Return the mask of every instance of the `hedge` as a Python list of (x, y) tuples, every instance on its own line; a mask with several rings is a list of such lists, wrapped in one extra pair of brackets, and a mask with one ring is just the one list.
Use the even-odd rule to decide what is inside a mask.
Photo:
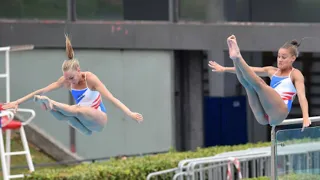
[[(250, 148), (271, 146), (269, 141), (264, 143), (258, 143), (254, 144), (250, 143), (242, 145), (230, 146), (218, 146), (206, 148), (199, 148), (195, 151), (178, 152), (171, 150), (167, 153), (162, 154), (150, 155), (139, 157), (130, 157), (125, 160), (121, 160), (113, 158), (108, 161), (87, 164), (83, 164), (74, 166), (55, 169), (41, 169), (37, 170), (24, 178), (24, 179), (29, 180), (77, 180), (81, 179), (82, 180), (88, 179), (93, 180), (104, 180), (108, 179), (113, 180), (145, 180), (148, 174), (153, 172), (177, 167), (178, 162), (184, 159), (191, 158), (195, 158), (213, 156), (220, 153), (231, 151), (244, 150)], [(168, 177), (162, 177), (165, 179), (171, 179)]]
[(279, 176), (279, 180), (318, 180), (320, 179), (320, 175), (316, 174), (288, 174), (290, 175)]
[[(318, 180), (320, 179), (320, 175), (306, 174), (288, 174), (290, 175), (279, 176), (278, 180)], [(270, 177), (256, 177), (258, 178), (254, 178), (242, 179), (245, 180), (270, 180)]]
[[(167, 153), (162, 154), (150, 155), (139, 157), (131, 157), (124, 160), (112, 158), (111, 160), (103, 162), (92, 163), (54, 169), (39, 169), (24, 178), (27, 180), (72, 180), (83, 180), (87, 179), (94, 180), (141, 180), (145, 180), (148, 174), (154, 172), (177, 167), (177, 164), (183, 159), (204, 157), (213, 156), (220, 153), (231, 151), (244, 150), (249, 148), (266, 147), (271, 145), (269, 141), (264, 143), (258, 143), (254, 144), (250, 143), (242, 145), (230, 146), (218, 146), (206, 148), (199, 148), (195, 151), (178, 152), (171, 150)], [(291, 175), (287, 177), (295, 179), (304, 180), (306, 176), (295, 175)], [(261, 177), (250, 180), (259, 180), (270, 179), (266, 177)], [(162, 179), (170, 179), (173, 177), (169, 175), (167, 176), (162, 176)], [(310, 175), (308, 180), (314, 178)], [(305, 141), (310, 141), (305, 139)]]

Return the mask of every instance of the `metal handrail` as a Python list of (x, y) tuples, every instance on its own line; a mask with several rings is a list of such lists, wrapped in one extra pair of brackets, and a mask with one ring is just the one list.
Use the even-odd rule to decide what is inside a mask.
[[(204, 170), (208, 170), (208, 169), (224, 166), (229, 164), (225, 162), (223, 163), (214, 165), (205, 167), (206, 168), (197, 169), (192, 172), (194, 173), (199, 172)], [(173, 178), (171, 179), (175, 180), (179, 177), (181, 176), (185, 176), (190, 175), (190, 172), (180, 172), (176, 174), (175, 174)]]
[[(283, 121), (281, 124), (277, 125), (278, 126), (289, 125), (298, 124), (303, 122), (303, 118), (295, 118), (291, 119), (288, 119)], [(320, 116), (315, 116), (313, 117), (309, 117), (309, 120), (312, 122), (319, 122), (320, 120)]]
[[(231, 157), (226, 157), (222, 159), (224, 160), (218, 159), (214, 159), (207, 161), (206, 160), (200, 161), (191, 162), (188, 166), (187, 170), (186, 171), (177, 173), (173, 178), (174, 180), (180, 176), (190, 176), (194, 177), (194, 173), (209, 169), (218, 167), (222, 166), (227, 165), (230, 160)], [(268, 153), (256, 153), (255, 155), (249, 156), (251, 155), (241, 156), (243, 157), (238, 156), (236, 157), (240, 162), (257, 159), (266, 157), (270, 157), (270, 154)], [(208, 164), (211, 163), (221, 163), (223, 164), (214, 165), (207, 167), (203, 168), (203, 167), (196, 169), (194, 168), (198, 165)]]
[[(29, 113), (31, 114), (29, 118), (25, 121), (21, 123), (23, 126), (28, 124), (34, 119), (36, 115), (35, 111), (31, 109), (19, 108), (18, 107), (17, 112), (22, 112)], [(14, 112), (13, 114), (14, 109), (5, 109), (7, 110), (2, 110), (1, 114), (0, 112), (0, 117), (7, 116), (9, 116), (9, 120), (4, 124), (1, 124), (1, 127), (4, 127), (8, 125), (14, 118)]]
[(27, 125), (28, 124), (35, 118), (36, 114), (34, 110), (30, 109), (19, 108), (18, 107), (17, 112), (21, 112), (30, 113), (31, 115), (26, 121), (22, 122), (22, 125)]
[(155, 172), (148, 174), (147, 179), (148, 180), (152, 179), (150, 178), (156, 176), (163, 174), (174, 172), (179, 168), (171, 168), (173, 169), (169, 169)]
[(8, 116), (6, 117), (8, 117), (8, 121), (7, 121), (4, 123), (2, 123), (3, 122), (5, 121), (1, 121), (1, 125), (1, 129), (2, 128), (6, 126), (12, 121), (14, 117), (14, 113), (12, 111), (6, 110), (2, 110), (0, 113), (0, 117)]
[[(196, 165), (199, 165), (209, 163), (221, 162), (225, 161), (229, 161), (230, 157), (227, 157), (222, 160), (217, 159), (213, 159), (208, 161), (199, 161), (191, 162), (188, 166), (188, 170), (189, 172), (193, 172)], [(266, 153), (256, 153), (251, 155), (239, 156), (235, 157), (239, 160), (243, 160), (254, 159), (264, 157), (270, 157), (270, 154), (265, 152)]]

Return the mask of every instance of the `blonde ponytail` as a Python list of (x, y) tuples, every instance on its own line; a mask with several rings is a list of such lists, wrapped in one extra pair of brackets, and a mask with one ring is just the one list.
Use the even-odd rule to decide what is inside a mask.
[(66, 52), (68, 60), (72, 60), (74, 57), (74, 50), (73, 50), (71, 42), (68, 36), (66, 35), (65, 34), (66, 42)]
[(63, 72), (71, 70), (76, 70), (81, 67), (80, 66), (78, 60), (74, 58), (74, 50), (73, 50), (71, 42), (68, 36), (66, 35), (65, 34), (66, 42), (66, 54), (68, 59), (64, 61), (64, 63), (62, 65), (62, 70)]

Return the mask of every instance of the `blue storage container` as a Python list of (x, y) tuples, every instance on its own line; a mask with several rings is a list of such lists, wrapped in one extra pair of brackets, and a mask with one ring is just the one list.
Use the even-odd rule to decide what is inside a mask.
[(248, 142), (247, 129), (247, 119), (246, 96), (235, 96), (233, 97), (205, 97), (204, 104), (204, 115), (205, 143), (204, 143), (206, 147), (210, 146), (221, 145), (232, 145), (243, 144)]

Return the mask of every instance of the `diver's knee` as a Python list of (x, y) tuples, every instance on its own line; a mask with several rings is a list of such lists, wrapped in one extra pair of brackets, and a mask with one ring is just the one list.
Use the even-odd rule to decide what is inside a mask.
[(265, 119), (257, 119), (257, 122), (262, 125), (268, 125), (269, 123), (269, 121)]
[(279, 112), (277, 116), (269, 117), (269, 123), (271, 126), (275, 126), (279, 125), (286, 119), (288, 114), (286, 110), (283, 110), (283, 112)]
[(262, 114), (257, 115), (256, 113), (255, 115), (257, 122), (262, 125), (268, 125), (269, 124), (269, 120), (267, 115), (260, 113)]
[(276, 126), (280, 125), (283, 121), (284, 120), (269, 120), (269, 125), (272, 126)]

